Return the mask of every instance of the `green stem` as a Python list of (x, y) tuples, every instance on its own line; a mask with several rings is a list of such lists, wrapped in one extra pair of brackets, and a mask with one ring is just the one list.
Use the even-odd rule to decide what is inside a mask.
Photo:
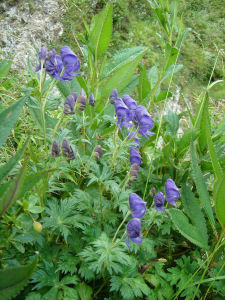
[(123, 220), (119, 226), (112, 240), (112, 242), (113, 244), (115, 240), (120, 229), (123, 225), (127, 219), (128, 217), (131, 213), (132, 212), (128, 211)]
[(103, 219), (103, 210), (102, 201), (102, 197), (103, 189), (102, 191), (102, 186), (100, 183), (99, 188), (99, 203), (101, 216), (100, 221), (100, 227), (102, 225)]

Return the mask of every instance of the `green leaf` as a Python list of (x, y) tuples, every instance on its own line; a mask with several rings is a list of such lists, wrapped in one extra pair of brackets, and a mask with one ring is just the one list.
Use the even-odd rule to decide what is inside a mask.
[(92, 300), (92, 292), (93, 294), (92, 288), (83, 282), (81, 283), (80, 283), (76, 289), (78, 292), (79, 296), (81, 300)]
[(92, 51), (92, 52), (95, 56), (96, 60), (97, 59), (107, 50), (109, 44), (112, 31), (112, 15), (113, 7), (111, 3), (108, 3), (104, 9), (102, 10), (100, 14), (95, 17), (93, 29), (92, 27), (90, 34), (89, 43), (88, 45)]
[(172, 65), (168, 67), (168, 68), (165, 72), (163, 76), (161, 81), (163, 81), (169, 77), (173, 75), (179, 71), (183, 68), (183, 65), (181, 64), (176, 65), (172, 64)]
[(107, 98), (109, 95), (112, 89), (117, 88), (118, 93), (119, 93), (128, 85), (133, 74), (136, 68), (142, 57), (145, 53), (146, 53), (147, 49), (146, 47), (133, 61), (129, 62), (125, 65), (124, 65), (119, 69), (115, 72), (113, 74), (111, 78), (107, 81), (103, 80), (100, 87), (101, 91), (101, 94), (103, 98)]
[(79, 84), (77, 80), (77, 77), (75, 76), (72, 81), (67, 81), (63, 82), (61, 81), (57, 81), (56, 85), (61, 94), (64, 98), (68, 97), (72, 92), (80, 93), (80, 89), (81, 89)]
[(109, 76), (110, 75), (114, 72), (119, 69), (123, 66), (132, 61), (144, 51), (146, 50), (146, 47), (140, 46), (136, 47), (135, 47), (123, 49), (119, 51), (113, 56), (109, 62), (105, 67), (103, 71), (102, 78), (102, 79)]
[(200, 208), (200, 207), (199, 203), (197, 199), (195, 199), (194, 195), (188, 186), (184, 185), (183, 185), (181, 190), (182, 198), (181, 198), (185, 213), (186, 213), (192, 222), (192, 223), (198, 230), (202, 235), (204, 239), (208, 244), (208, 237), (206, 224), (204, 216)]
[(17, 152), (15, 156), (14, 156), (5, 164), (1, 167), (0, 168), (0, 183), (7, 175), (15, 166), (18, 162), (22, 156), (26, 148), (28, 141), (29, 140), (27, 140), (22, 148)]
[(191, 242), (204, 249), (208, 249), (208, 246), (207, 241), (198, 230), (198, 228), (190, 224), (187, 217), (184, 215), (182, 211), (178, 209), (173, 208), (168, 210), (170, 216), (175, 226), (180, 233)]
[(172, 93), (168, 91), (161, 91), (159, 94), (154, 100), (155, 103), (158, 103), (167, 99), (171, 97), (172, 97)]
[(8, 76), (13, 60), (7, 59), (5, 59), (1, 61), (0, 64), (0, 81)]
[(25, 95), (22, 99), (11, 105), (6, 109), (0, 113), (0, 133), (1, 131), (0, 138), (0, 147), (4, 144), (11, 131), (15, 124), (21, 111), (21, 110), (26, 98), (26, 96)]
[(22, 186), (24, 181), (24, 177), (26, 168), (26, 163), (21, 169), (15, 180), (12, 180), (11, 183), (6, 191), (3, 195), (3, 196), (0, 200), (0, 217), (1, 217), (14, 201), (15, 201), (20, 189)]
[[(167, 60), (167, 63), (165, 68), (166, 72), (170, 69), (169, 68), (170, 66), (173, 70), (174, 67), (177, 67), (173, 65), (176, 64), (177, 58), (179, 54), (179, 50), (175, 47), (171, 47), (169, 43), (166, 44), (165, 56)], [(171, 70), (170, 72), (172, 72)]]
[(192, 173), (194, 180), (196, 184), (197, 189), (200, 199), (201, 202), (208, 218), (214, 231), (215, 231), (215, 222), (211, 205), (211, 203), (208, 191), (206, 186), (205, 181), (200, 168), (197, 161), (194, 150), (193, 137), (192, 137), (190, 146), (191, 158)]
[(215, 183), (214, 190), (214, 199), (216, 204), (215, 205), (216, 214), (219, 221), (222, 227), (224, 227), (225, 225), (225, 188), (225, 174)]
[(146, 98), (148, 95), (151, 89), (151, 87), (148, 79), (147, 72), (145, 68), (143, 68), (143, 70), (141, 72), (139, 76), (138, 93), (138, 97), (140, 101)]
[(0, 270), (0, 300), (9, 300), (18, 295), (21, 290), (26, 286), (31, 275), (35, 269), (37, 264), (37, 258), (33, 260), (33, 262), (27, 265), (10, 268), (4, 270)]
[(129, 94), (130, 95), (135, 89), (138, 84), (139, 80), (139, 76), (140, 75), (137, 74), (133, 75), (128, 85), (121, 91), (120, 90), (119, 96), (121, 96), (121, 97), (126, 94)]
[(190, 129), (186, 131), (180, 139), (178, 139), (177, 144), (177, 156), (184, 155), (185, 155), (190, 146), (190, 140), (193, 134), (193, 140), (197, 140), (196, 139), (198, 136), (198, 131), (197, 129), (191, 130), (193, 129)]
[(177, 131), (179, 127), (179, 119), (176, 113), (173, 112), (169, 110), (167, 115), (164, 116), (164, 122), (168, 123), (166, 125), (166, 131), (171, 135), (176, 135)]
[(208, 104), (209, 100), (208, 98), (208, 94), (206, 94), (205, 99), (205, 104), (203, 108), (201, 124), (200, 125), (200, 134), (199, 143), (201, 150), (203, 145), (204, 146), (206, 142), (208, 147), (208, 148), (213, 167), (214, 172), (218, 180), (222, 176), (222, 172), (218, 157), (213, 144), (211, 136), (211, 130), (209, 114), (208, 109)]

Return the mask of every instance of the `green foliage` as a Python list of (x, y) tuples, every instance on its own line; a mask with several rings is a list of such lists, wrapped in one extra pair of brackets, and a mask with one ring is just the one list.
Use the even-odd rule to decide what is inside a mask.
[(32, 261), (34, 262), (24, 266), (20, 266), (3, 270), (0, 270), (0, 299), (3, 300), (7, 300), (11, 299), (17, 295), (18, 295), (21, 290), (28, 284), (29, 279), (31, 275), (34, 271), (36, 267), (37, 263), (37, 258)]
[(6, 79), (9, 73), (11, 66), (13, 62), (13, 60), (9, 59), (5, 59), (1, 61), (0, 64), (0, 82), (4, 79)]
[(6, 140), (15, 124), (19, 116), (21, 110), (26, 99), (26, 97), (23, 97), (22, 99), (12, 104), (6, 109), (0, 113), (0, 130), (1, 134), (0, 139), (0, 148), (6, 141)]
[(222, 227), (224, 227), (225, 225), (225, 214), (224, 210), (225, 200), (225, 192), (224, 188), (225, 184), (225, 173), (222, 178), (215, 183), (214, 189), (214, 193), (215, 207), (217, 217)]
[(120, 273), (122, 272), (122, 266), (131, 264), (131, 259), (126, 253), (126, 248), (122, 245), (119, 244), (116, 246), (113, 245), (111, 240), (109, 239), (105, 233), (102, 233), (98, 240), (91, 243), (92, 245), (83, 250), (80, 254), (85, 260), (89, 264), (89, 268), (97, 274), (104, 273), (105, 269), (109, 272), (110, 275)]

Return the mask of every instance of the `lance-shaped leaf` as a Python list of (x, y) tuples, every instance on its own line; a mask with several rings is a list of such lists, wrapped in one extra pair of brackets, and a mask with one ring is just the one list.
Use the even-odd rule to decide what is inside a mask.
[(13, 60), (9, 59), (5, 59), (1, 61), (0, 64), (0, 81), (6, 78), (10, 70)]
[(5, 164), (1, 167), (0, 168), (0, 182), (1, 182), (15, 166), (18, 162), (22, 156), (24, 152), (28, 142), (28, 140), (27, 140), (22, 148), (17, 152), (15, 156), (14, 156)]
[(144, 48), (134, 60), (129, 62), (121, 67), (114, 72), (112, 76), (108, 81), (104, 80), (101, 82), (100, 89), (102, 97), (105, 98), (109, 97), (111, 91), (116, 87), (119, 94), (128, 85), (133, 74), (138, 64), (143, 56), (146, 52), (148, 48)]
[(217, 217), (222, 227), (225, 227), (225, 189), (225, 174), (215, 183), (214, 190), (214, 199), (216, 204), (215, 207)]
[(57, 81), (56, 85), (62, 96), (66, 98), (67, 97), (73, 92), (77, 92), (75, 93), (80, 94), (80, 89), (81, 89), (79, 84), (77, 80), (77, 79), (76, 75), (71, 81), (67, 81), (61, 82), (63, 81)]
[(11, 131), (15, 124), (17, 120), (21, 110), (26, 98), (26, 96), (23, 97), (23, 98), (15, 103), (12, 104), (6, 109), (0, 113), (0, 147), (4, 144)]
[(35, 258), (32, 263), (29, 264), (24, 266), (19, 266), (2, 270), (0, 270), (0, 300), (9, 300), (18, 295), (21, 290), (26, 286), (31, 275), (35, 269), (35, 268), (37, 264), (37, 258)]
[(188, 186), (184, 185), (183, 184), (181, 192), (182, 198), (181, 198), (185, 213), (187, 214), (190, 219), (193, 225), (197, 227), (199, 231), (202, 235), (207, 242), (208, 240), (207, 228), (206, 225), (205, 218), (201, 210), (200, 205), (198, 201), (194, 196), (194, 195)]
[(95, 17), (94, 24), (90, 33), (89, 43), (89, 47), (97, 60), (107, 49), (109, 44), (112, 31), (112, 14), (113, 8), (111, 3), (109, 3), (101, 12), (100, 14)]
[(196, 184), (197, 189), (200, 199), (207, 216), (214, 231), (215, 233), (215, 222), (211, 205), (211, 203), (208, 191), (207, 190), (206, 183), (200, 168), (198, 164), (194, 149), (193, 137), (192, 136), (190, 147), (191, 157), (191, 161), (192, 173), (194, 180)]
[(202, 234), (203, 233), (199, 232), (198, 227), (194, 226), (190, 224), (188, 219), (181, 210), (177, 209), (169, 209), (168, 211), (171, 218), (175, 226), (180, 233), (191, 242), (204, 249), (208, 249), (208, 245), (207, 240)]

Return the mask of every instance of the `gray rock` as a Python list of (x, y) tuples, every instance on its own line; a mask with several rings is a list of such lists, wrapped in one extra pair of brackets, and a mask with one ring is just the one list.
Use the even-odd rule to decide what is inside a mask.
[(14, 56), (14, 62), (12, 68), (16, 70), (26, 69), (28, 56), (33, 66), (36, 65), (37, 50), (43, 45), (47, 46), (50, 43), (63, 33), (63, 27), (60, 21), (65, 10), (59, 0), (1, 0), (0, 5), (0, 59), (1, 59), (10, 55)]

